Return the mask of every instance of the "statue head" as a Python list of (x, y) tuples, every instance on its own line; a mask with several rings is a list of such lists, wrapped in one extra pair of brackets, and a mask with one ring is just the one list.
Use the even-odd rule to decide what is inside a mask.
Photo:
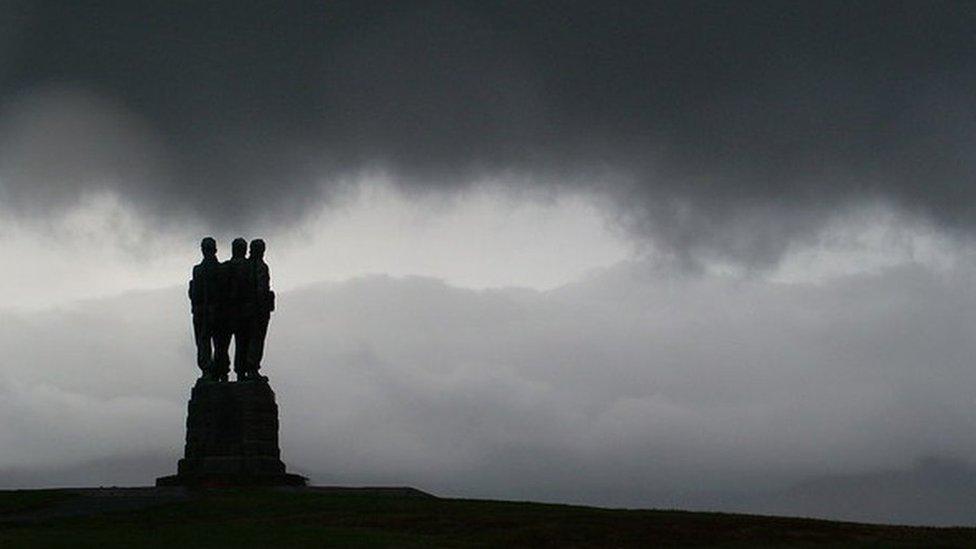
[(232, 245), (232, 258), (244, 258), (247, 250), (247, 241), (240, 237), (233, 240)]
[(201, 240), (201, 250), (204, 257), (215, 257), (217, 252), (217, 247), (215, 239), (211, 237), (206, 237)]
[(250, 242), (250, 257), (259, 259), (263, 258), (265, 250), (265, 242), (261, 239), (255, 239)]

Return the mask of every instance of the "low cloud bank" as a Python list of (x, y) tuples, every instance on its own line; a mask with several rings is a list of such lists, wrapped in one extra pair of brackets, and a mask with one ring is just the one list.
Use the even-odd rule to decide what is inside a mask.
[[(283, 293), (270, 330), (267, 367), (281, 406), (283, 456), (288, 465), (319, 483), (406, 483), (441, 494), (642, 506), (694, 506), (716, 501), (707, 494), (773, 492), (819, 475), (852, 475), (907, 468), (926, 456), (942, 456), (966, 463), (976, 458), (972, 397), (976, 312), (971, 266), (934, 270), (914, 264), (815, 284), (774, 284), (760, 280), (706, 275), (691, 277), (637, 263), (624, 263), (579, 283), (546, 292), (513, 288), (477, 291), (451, 287), (435, 279), (367, 277)], [(129, 456), (144, 464), (144, 482), (169, 472), (181, 450), (186, 397), (195, 375), (188, 314), (182, 287), (91, 302), (43, 313), (1, 313), (0, 411), (7, 420), (0, 429), (0, 487), (35, 481), (25, 471), (58, 470)], [(117, 480), (132, 482), (131, 470)]]

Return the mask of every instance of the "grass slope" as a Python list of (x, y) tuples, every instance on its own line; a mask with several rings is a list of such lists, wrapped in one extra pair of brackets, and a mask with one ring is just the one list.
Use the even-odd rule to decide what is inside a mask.
[(164, 498), (147, 505), (100, 507), (110, 499), (60, 490), (0, 491), (0, 547), (110, 548), (115, 547), (233, 547), (237, 548), (300, 547), (643, 547), (652, 546), (795, 547), (822, 545), (853, 547), (976, 547), (976, 529), (901, 527), (760, 516), (649, 510), (616, 510), (562, 505), (439, 498), (365, 492), (293, 491), (252, 489), (204, 491)]

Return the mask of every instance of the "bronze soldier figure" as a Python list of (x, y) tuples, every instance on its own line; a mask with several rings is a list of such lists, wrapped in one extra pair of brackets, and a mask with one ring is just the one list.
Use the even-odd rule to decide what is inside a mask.
[(204, 377), (214, 376), (214, 351), (219, 355), (219, 346), (216, 342), (218, 305), (221, 292), (219, 278), (220, 265), (216, 257), (217, 249), (215, 240), (209, 236), (201, 240), (202, 261), (193, 268), (188, 293), (190, 299), (195, 342), (197, 347), (197, 363)]
[(252, 378), (263, 379), (259, 374), (264, 351), (264, 344), (270, 319), (270, 314), (275, 308), (275, 294), (270, 288), (270, 273), (268, 265), (264, 262), (265, 244), (262, 239), (255, 239), (250, 242), (250, 253), (248, 257), (250, 298), (248, 303), (249, 309), (247, 316), (248, 326), (248, 344), (246, 358), (245, 378)]
[(232, 243), (232, 258), (220, 264), (222, 296), (218, 327), (217, 345), (222, 361), (216, 366), (220, 371), (220, 376), (215, 378), (220, 381), (226, 381), (229, 371), (229, 348), (232, 337), (235, 345), (234, 358), (234, 371), (240, 376), (245, 366), (245, 359), (247, 348), (247, 323), (243, 321), (248, 282), (248, 266), (245, 256), (247, 249), (247, 241), (242, 238), (237, 238)]

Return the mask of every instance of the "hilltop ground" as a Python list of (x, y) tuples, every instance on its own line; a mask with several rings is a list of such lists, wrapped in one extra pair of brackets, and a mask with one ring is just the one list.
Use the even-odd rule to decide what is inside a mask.
[(564, 505), (437, 498), (412, 489), (230, 489), (187, 492), (181, 489), (118, 489), (0, 491), (0, 547), (100, 547), (236, 547), (486, 547), (539, 546), (560, 547), (712, 546), (735, 547), (788, 547), (822, 545), (853, 547), (976, 547), (976, 528), (927, 528), (873, 525), (793, 518), (656, 510), (616, 510)]

